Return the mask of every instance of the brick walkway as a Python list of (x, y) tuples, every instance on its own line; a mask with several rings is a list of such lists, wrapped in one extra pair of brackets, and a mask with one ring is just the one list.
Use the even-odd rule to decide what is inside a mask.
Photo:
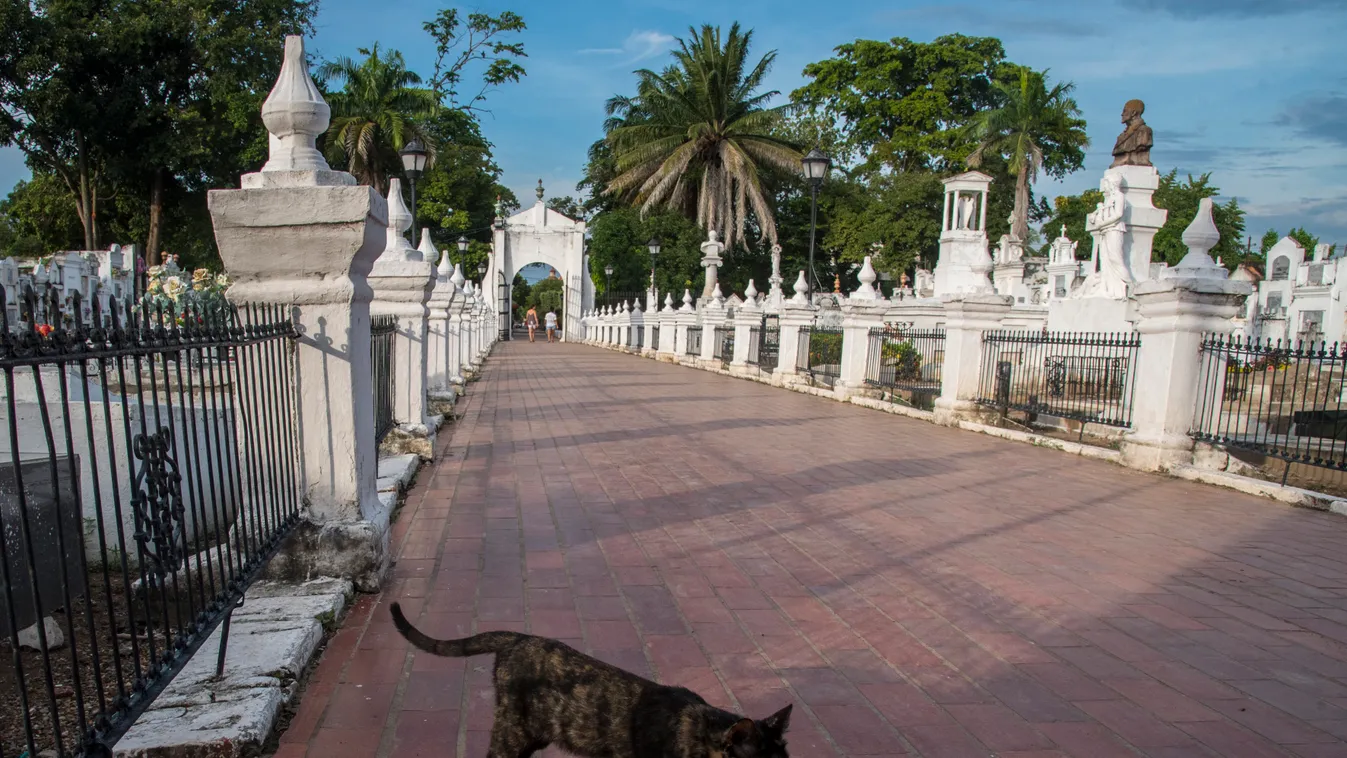
[(397, 598), (430, 634), (453, 637), (500, 627), (552, 636), (628, 669), (693, 688), (712, 702), (761, 716), (794, 701), (791, 755), (1054, 756), (1347, 756), (1347, 522), (1331, 516), (750, 383), (585, 347), (516, 342), (500, 346), (464, 406), (465, 417), (440, 442), (449, 453), (421, 477), (395, 527), (396, 577), (382, 595), (363, 597), (327, 650), (277, 755), (324, 758), (484, 756), (490, 720), (489, 657), (449, 661), (411, 652), (392, 628), (386, 604)]

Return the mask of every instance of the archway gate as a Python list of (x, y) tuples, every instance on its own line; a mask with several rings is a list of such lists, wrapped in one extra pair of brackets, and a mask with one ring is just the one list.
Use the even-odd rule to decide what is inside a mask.
[(581, 319), (584, 313), (593, 307), (595, 287), (588, 270), (589, 262), (584, 249), (585, 223), (571, 219), (545, 206), (540, 179), (535, 205), (508, 218), (497, 217), (493, 239), (493, 250), (486, 281), (495, 282), (497, 286), (482, 289), (491, 293), (492, 305), (500, 320), (499, 328), (503, 337), (507, 339), (512, 327), (512, 290), (514, 278), (524, 266), (539, 262), (549, 265), (559, 273), (564, 287), (562, 339), (580, 341), (583, 337)]

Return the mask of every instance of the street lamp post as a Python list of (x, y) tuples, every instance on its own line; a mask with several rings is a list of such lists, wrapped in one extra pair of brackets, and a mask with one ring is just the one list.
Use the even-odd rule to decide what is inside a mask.
[(457, 246), (460, 253), (460, 257), (459, 261), (460, 265), (466, 263), (466, 254), (470, 244), (466, 236), (461, 236), (457, 241)]
[(803, 172), (810, 185), (811, 191), (811, 226), (809, 256), (809, 265), (811, 284), (811, 302), (820, 285), (814, 266), (817, 207), (817, 191), (829, 170), (831, 161), (829, 157), (816, 148), (810, 151), (802, 160)]
[(661, 249), (661, 243), (657, 237), (652, 237), (647, 243), (650, 256), (651, 256), (651, 267), (650, 288), (653, 293), (655, 289), (655, 278), (656, 270), (655, 266), (656, 260), (660, 253)]
[(611, 276), (614, 270), (611, 264), (605, 266), (604, 271), (606, 276), (605, 283), (605, 295), (611, 300), (612, 295), (611, 290)]
[(418, 233), (416, 226), (416, 185), (425, 168), (428, 156), (428, 152), (419, 139), (413, 138), (403, 148), (399, 153), (404, 167), (404, 173), (410, 182), (411, 192), (412, 236), (413, 244), (417, 243)]

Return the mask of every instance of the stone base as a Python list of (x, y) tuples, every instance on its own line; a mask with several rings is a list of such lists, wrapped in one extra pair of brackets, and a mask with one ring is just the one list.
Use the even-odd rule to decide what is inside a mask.
[(391, 564), (389, 524), (390, 508), (382, 508), (380, 521), (332, 521), (320, 524), (308, 521), (299, 524), (264, 570), (264, 578), (277, 581), (303, 582), (319, 578), (338, 577), (349, 580), (360, 592), (378, 592)]
[(1130, 301), (1099, 297), (1087, 297), (1072, 299), (1054, 299), (1048, 305), (1047, 328), (1051, 331), (1090, 332), (1134, 332), (1134, 323), (1128, 319), (1134, 317)]
[(1120, 452), (1123, 464), (1129, 467), (1147, 471), (1164, 472), (1180, 467), (1191, 466), (1194, 460), (1194, 441), (1186, 436), (1162, 440), (1142, 439), (1130, 434), (1124, 437), (1120, 445)]
[(938, 396), (934, 402), (933, 421), (938, 424), (948, 426), (957, 427), (964, 421), (987, 425), (994, 425), (999, 420), (999, 413), (994, 409), (967, 400), (953, 400)]
[(430, 410), (444, 418), (452, 418), (455, 405), (459, 394), (454, 388), (432, 390), (427, 393), (427, 403)]
[(427, 461), (434, 459), (434, 435), (426, 425), (401, 425), (390, 430), (385, 436), (379, 447), (380, 455), (393, 455), (414, 454)]

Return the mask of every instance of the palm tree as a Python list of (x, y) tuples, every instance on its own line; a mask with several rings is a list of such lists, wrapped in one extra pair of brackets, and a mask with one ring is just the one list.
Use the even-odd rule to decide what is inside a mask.
[(1090, 144), (1076, 102), (1069, 94), (1075, 89), (1072, 83), (1060, 83), (1047, 90), (1046, 73), (1018, 66), (1017, 76), (1011, 81), (998, 80), (992, 83), (1001, 106), (977, 114), (969, 128), (977, 146), (967, 159), (969, 167), (978, 167), (987, 153), (1006, 156), (1010, 172), (1017, 175), (1011, 234), (1023, 242), (1028, 235), (1029, 186), (1044, 166), (1044, 150), (1079, 151)]
[(425, 146), (433, 162), (434, 145), (417, 121), (432, 116), (440, 106), (439, 98), (431, 89), (418, 87), (421, 77), (407, 69), (402, 54), (394, 49), (381, 57), (377, 44), (371, 49), (358, 49), (367, 58), (358, 64), (345, 56), (325, 63), (318, 68), (318, 75), (325, 82), (337, 82), (345, 86), (327, 97), (333, 115), (327, 134), (326, 144), (329, 160), (344, 160), (349, 170), (362, 183), (376, 188), (381, 194), (387, 192), (387, 178), (402, 171), (398, 152), (406, 142), (417, 137)]
[(607, 141), (613, 152), (616, 176), (607, 184), (607, 192), (646, 211), (663, 205), (683, 213), (707, 229), (719, 230), (728, 248), (744, 237), (746, 219), (751, 208), (762, 238), (774, 244), (777, 238), (774, 215), (762, 183), (766, 172), (799, 173), (801, 152), (771, 133), (781, 116), (780, 109), (766, 106), (777, 91), (757, 93), (775, 58), (775, 51), (764, 55), (750, 70), (747, 58), (753, 32), (741, 32), (737, 22), (722, 41), (720, 28), (705, 24), (699, 32), (690, 28), (691, 40), (680, 40), (674, 64), (658, 74), (644, 69), (636, 72), (638, 84), (636, 97), (613, 97), (608, 104)]

